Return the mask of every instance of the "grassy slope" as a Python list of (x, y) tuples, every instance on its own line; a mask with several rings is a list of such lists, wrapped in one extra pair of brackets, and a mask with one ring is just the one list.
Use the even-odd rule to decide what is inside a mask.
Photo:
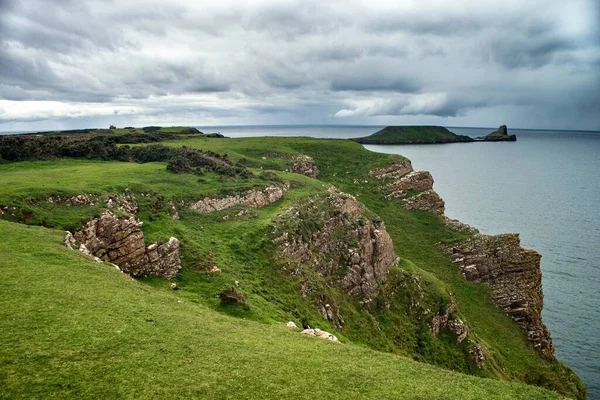
[(138, 283), (105, 264), (99, 264), (61, 246), (62, 232), (0, 221), (0, 237), (12, 239), (0, 242), (0, 269), (4, 278), (0, 281), (0, 398), (60, 397), (65, 398), (320, 398), (432, 398), (457, 399), (558, 398), (551, 393), (534, 387), (472, 377), (447, 371), (389, 354), (381, 353), (347, 344), (339, 345), (301, 336), (286, 329), (230, 317), (181, 299), (173, 294)]
[[(317, 162), (322, 172), (318, 181), (295, 174), (279, 173), (282, 178), (291, 179), (293, 188), (282, 201), (241, 218), (221, 219), (238, 211), (232, 210), (205, 215), (183, 210), (179, 221), (174, 221), (163, 212), (153, 213), (143, 206), (139, 216), (143, 220), (147, 241), (154, 241), (173, 235), (182, 239), (182, 254), (184, 269), (176, 279), (184, 289), (178, 294), (183, 298), (238, 316), (272, 324), (305, 316), (327, 329), (333, 328), (322, 320), (312, 305), (298, 294), (297, 282), (288, 277), (283, 280), (276, 268), (264, 254), (264, 229), (274, 215), (297, 198), (324, 192), (330, 183), (349, 193), (354, 194), (372, 210), (382, 217), (395, 243), (396, 251), (404, 260), (402, 267), (433, 277), (427, 281), (440, 283), (438, 290), (450, 290), (455, 293), (461, 315), (468, 321), (472, 335), (485, 344), (493, 356), (483, 371), (470, 371), (481, 375), (542, 385), (566, 393), (576, 393), (581, 390), (581, 384), (573, 374), (559, 363), (546, 363), (531, 349), (519, 328), (493, 304), (485, 287), (467, 282), (458, 275), (454, 266), (437, 249), (437, 242), (457, 239), (460, 235), (444, 227), (439, 218), (425, 212), (406, 212), (395, 202), (385, 201), (377, 190), (378, 184), (367, 175), (369, 169), (382, 166), (401, 157), (368, 152), (352, 141), (296, 138), (207, 139), (201, 138), (170, 143), (174, 145), (186, 145), (228, 154), (231, 160), (247, 158), (251, 167), (281, 169), (289, 167), (292, 154), (310, 154)], [(78, 160), (61, 160), (57, 162), (33, 162), (0, 165), (0, 180), (8, 190), (0, 195), (0, 205), (11, 199), (33, 197), (59, 190), (74, 193), (97, 191), (121, 191), (127, 186), (138, 192), (156, 191), (166, 196), (187, 197), (218, 191), (220, 187), (254, 185), (262, 182), (221, 181), (212, 176), (203, 177), (201, 182), (193, 175), (174, 175), (166, 172), (162, 163), (140, 164)], [(411, 356), (415, 338), (410, 336), (413, 329), (395, 310), (374, 317), (382, 330), (366, 329), (365, 317), (348, 308), (343, 311), (349, 330), (352, 324), (357, 325), (351, 336), (354, 341)], [(94, 207), (39, 206), (33, 224), (43, 218), (51, 226), (70, 227), (98, 212)], [(435, 339), (424, 354), (416, 355), (420, 359), (462, 371), (469, 369), (454, 351), (449, 339), (448, 343)], [(238, 279), (250, 306), (246, 309), (221, 307), (216, 296), (221, 287)], [(216, 251), (216, 262), (224, 271), (220, 274), (204, 274), (194, 271), (195, 263), (206, 258), (210, 250)], [(168, 283), (159, 279), (148, 279), (152, 286), (166, 288)], [(360, 328), (364, 331), (364, 338), (358, 334)]]

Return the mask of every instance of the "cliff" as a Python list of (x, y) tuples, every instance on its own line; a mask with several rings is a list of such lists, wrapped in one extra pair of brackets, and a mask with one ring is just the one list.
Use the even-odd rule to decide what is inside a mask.
[[(533, 250), (521, 248), (518, 234), (491, 235), (476, 234), (447, 246), (442, 246), (444, 251), (459, 268), (465, 279), (490, 286), (494, 302), (508, 314), (520, 326), (535, 349), (547, 360), (554, 360), (554, 349), (549, 331), (542, 321), (543, 296), (540, 265), (541, 255)], [(430, 211), (443, 217), (449, 226), (462, 231), (478, 232), (467, 225), (455, 220), (451, 220), (444, 216), (444, 202), (433, 189), (433, 179), (429, 173), (424, 171), (414, 171), (408, 159), (383, 168), (373, 170), (369, 173), (382, 182), (381, 188), (385, 193), (385, 199), (399, 199), (402, 207), (408, 210), (418, 209)]]
[(451, 257), (467, 280), (486, 284), (491, 288), (494, 301), (514, 320), (518, 323), (535, 349), (541, 353), (543, 357), (549, 360), (554, 359), (554, 349), (549, 331), (542, 321), (543, 298), (540, 263), (541, 256), (537, 251), (521, 248), (518, 234), (513, 233), (493, 236), (478, 234), (471, 238), (445, 247), (444, 251)]

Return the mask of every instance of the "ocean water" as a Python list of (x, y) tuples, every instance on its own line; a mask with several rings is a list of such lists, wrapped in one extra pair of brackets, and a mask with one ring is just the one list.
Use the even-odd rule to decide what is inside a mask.
[[(401, 154), (412, 160), (415, 169), (430, 170), (435, 180), (434, 188), (446, 202), (446, 214), (478, 228), (483, 233), (494, 234), (519, 231), (523, 246), (535, 249), (542, 254), (543, 287), (545, 296), (544, 321), (550, 329), (558, 358), (573, 368), (587, 384), (589, 399), (600, 399), (600, 132), (524, 130), (509, 129), (518, 136), (517, 142), (495, 143), (463, 143), (438, 145), (364, 146), (372, 151)], [(340, 138), (360, 137), (375, 132), (380, 127), (372, 126), (249, 126), (243, 127), (198, 127), (205, 132), (219, 132), (232, 137), (263, 136), (302, 136)], [(490, 128), (450, 128), (454, 133), (478, 136), (492, 132)]]

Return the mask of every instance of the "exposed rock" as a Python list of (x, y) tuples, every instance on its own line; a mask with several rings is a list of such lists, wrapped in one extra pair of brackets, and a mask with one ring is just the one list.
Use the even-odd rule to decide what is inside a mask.
[(554, 359), (554, 350), (549, 331), (543, 323), (541, 315), (543, 304), (540, 263), (541, 255), (535, 251), (521, 248), (518, 233), (491, 236), (478, 234), (469, 239), (444, 248), (445, 252), (454, 260), (467, 280), (486, 284), (491, 287), (493, 300), (499, 306), (521, 326), (534, 348), (538, 350), (545, 358), (550, 360)]
[(485, 357), (483, 349), (483, 347), (479, 344), (472, 342), (469, 347), (469, 355), (472, 362), (480, 369), (484, 368), (485, 362)]
[(461, 343), (468, 335), (468, 327), (463, 321), (455, 317), (456, 307), (455, 298), (451, 294), (449, 303), (443, 306), (443, 308), (434, 315), (429, 324), (431, 331), (435, 336), (439, 335), (441, 330), (446, 330), (453, 333), (457, 336), (457, 343)]
[(308, 335), (335, 342), (339, 342), (336, 336), (328, 332), (320, 330), (321, 329), (315, 328), (317, 329), (306, 329), (301, 332), (301, 334)]
[(291, 171), (298, 173), (303, 174), (310, 177), (315, 178), (319, 175), (319, 170), (314, 160), (309, 156), (305, 155), (301, 155), (296, 158), (295, 162), (292, 166)]
[(443, 215), (445, 210), (445, 202), (433, 189), (429, 189), (406, 199), (404, 204), (404, 208), (408, 210), (427, 210), (439, 215)]
[(406, 159), (401, 162), (395, 163), (383, 168), (374, 169), (369, 172), (369, 174), (380, 180), (393, 179), (399, 179), (406, 174), (413, 171), (412, 165), (410, 160)]
[(173, 237), (166, 243), (159, 245), (155, 243), (147, 247), (144, 243), (144, 237), (141, 228), (142, 223), (133, 217), (118, 217), (110, 212), (106, 212), (100, 217), (89, 221), (82, 230), (71, 236), (69, 232), (65, 237), (65, 244), (71, 248), (79, 248), (81, 252), (87, 253), (104, 261), (116, 264), (124, 272), (132, 276), (144, 276), (153, 275), (169, 278), (175, 275), (181, 267), (179, 256), (179, 241)]
[[(380, 286), (386, 281), (390, 266), (397, 262), (391, 239), (382, 221), (366, 217), (364, 208), (353, 196), (340, 193), (333, 193), (327, 196), (302, 202), (278, 216), (275, 222), (274, 241), (280, 245), (282, 254), (288, 261), (289, 267), (293, 270), (308, 262), (313, 270), (322, 276), (332, 278), (353, 297), (371, 298), (377, 295)], [(305, 285), (303, 296), (310, 294), (310, 285)], [(327, 317), (329, 313), (326, 309), (324, 313)]]
[(46, 201), (50, 203), (62, 204), (71, 206), (72, 204), (77, 206), (82, 205), (95, 205), (98, 200), (98, 196), (90, 194), (90, 195), (84, 193), (73, 196), (69, 197), (64, 197), (60, 195), (55, 195), (48, 197)]
[(403, 208), (410, 210), (425, 210), (443, 216), (445, 209), (445, 204), (443, 200), (433, 189), (433, 179), (430, 173), (426, 171), (414, 171), (409, 160), (404, 160), (386, 167), (372, 170), (369, 173), (376, 178), (383, 181), (382, 189), (386, 192), (385, 198), (389, 200), (394, 199), (399, 199), (403, 200)]
[[(102, 197), (98, 195), (81, 193), (77, 195), (68, 197), (57, 194), (50, 196), (45, 200), (49, 203), (71, 206), (92, 206), (103, 203)], [(110, 209), (117, 209), (129, 214), (135, 214), (138, 208), (134, 196), (128, 192), (123, 194), (117, 194), (108, 196), (105, 201), (106, 207)]]
[(128, 192), (124, 194), (119, 194), (108, 197), (106, 201), (106, 206), (110, 209), (117, 209), (124, 212), (129, 214), (133, 214), (137, 213), (138, 208), (137, 203), (134, 196)]
[(407, 190), (428, 190), (433, 188), (433, 179), (430, 173), (426, 171), (415, 171), (413, 170), (400, 178), (400, 179), (386, 185), (385, 187), (390, 193), (386, 198), (401, 198)]
[(196, 211), (203, 213), (208, 213), (225, 209), (238, 205), (244, 205), (255, 208), (263, 207), (273, 203), (282, 198), (291, 185), (287, 182), (281, 186), (270, 186), (261, 190), (257, 189), (253, 189), (239, 194), (218, 198), (207, 197), (197, 202), (183, 202), (182, 205), (187, 206)]
[(296, 329), (298, 328), (296, 324), (292, 321), (289, 321), (286, 325), (286, 327)]

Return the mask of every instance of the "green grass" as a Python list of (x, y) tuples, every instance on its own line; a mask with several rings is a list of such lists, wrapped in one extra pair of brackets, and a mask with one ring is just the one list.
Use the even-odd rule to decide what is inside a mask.
[(272, 398), (307, 398), (350, 399), (358, 398), (433, 399), (551, 399), (559, 396), (539, 388), (463, 375), (390, 354), (381, 353), (347, 343), (339, 345), (299, 335), (285, 328), (229, 317), (164, 291), (134, 281), (108, 265), (94, 262), (61, 246), (62, 232), (38, 227), (31, 227), (0, 221), (0, 237), (12, 239), (0, 242), (0, 268), (3, 278), (0, 282), (0, 398)]
[[(532, 349), (521, 329), (494, 304), (486, 287), (465, 281), (448, 258), (439, 250), (439, 243), (465, 238), (465, 234), (447, 228), (439, 217), (427, 212), (403, 210), (399, 201), (386, 201), (380, 189), (381, 183), (370, 176), (367, 171), (404, 159), (399, 156), (369, 152), (353, 141), (343, 140), (271, 137), (236, 139), (196, 138), (164, 142), (174, 146), (184, 145), (227, 154), (233, 162), (244, 158), (256, 176), (249, 180), (224, 180), (214, 173), (201, 176), (168, 173), (165, 162), (144, 164), (67, 159), (0, 164), (0, 205), (16, 205), (34, 211), (33, 218), (27, 223), (72, 229), (101, 211), (99, 206), (58, 206), (32, 201), (54, 193), (75, 194), (83, 192), (104, 196), (129, 190), (136, 195), (140, 209), (137, 216), (144, 222), (143, 229), (148, 243), (174, 236), (181, 240), (182, 270), (174, 280), (183, 288), (176, 294), (179, 299), (209, 315), (215, 312), (263, 323), (262, 329), (275, 329), (285, 321), (306, 319), (323, 328), (333, 329), (330, 323), (323, 320), (315, 306), (315, 298), (303, 298), (299, 292), (301, 277), (283, 273), (268, 236), (271, 223), (280, 211), (307, 197), (323, 194), (331, 184), (352, 195), (383, 219), (394, 242), (396, 252), (403, 260), (399, 268), (392, 271), (384, 291), (394, 292), (389, 309), (364, 310), (356, 301), (318, 277), (313, 277), (325, 300), (338, 305), (346, 323), (336, 334), (345, 342), (407, 356), (455, 370), (479, 375), (540, 385), (574, 397), (584, 394), (583, 385), (573, 372), (559, 362), (546, 362)], [(261, 171), (270, 169), (282, 180), (291, 180), (292, 187), (281, 200), (270, 206), (236, 217), (241, 207), (208, 214), (200, 214), (184, 208), (180, 210), (181, 220), (173, 220), (167, 214), (166, 202), (222, 194), (251, 187), (265, 187), (273, 182), (257, 178)], [(485, 345), (489, 357), (483, 370), (476, 369), (469, 362), (466, 347), (455, 345), (453, 336), (432, 337), (422, 319), (408, 306), (419, 292), (410, 278), (419, 275), (424, 293), (423, 305), (433, 309), (448, 300), (448, 291), (455, 294), (460, 316), (469, 324), (471, 337)], [(311, 155), (322, 172), (317, 180), (286, 171), (298, 154)], [(246, 306), (222, 306), (217, 299), (220, 290), (236, 281), (247, 300)], [(138, 287), (158, 296), (167, 296), (168, 282), (157, 278), (147, 278)], [(212, 274), (200, 271), (212, 250), (222, 273)]]

